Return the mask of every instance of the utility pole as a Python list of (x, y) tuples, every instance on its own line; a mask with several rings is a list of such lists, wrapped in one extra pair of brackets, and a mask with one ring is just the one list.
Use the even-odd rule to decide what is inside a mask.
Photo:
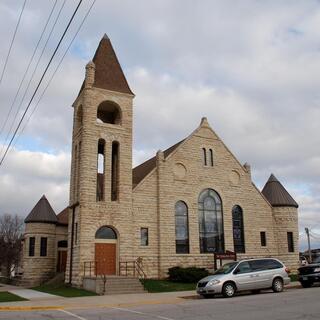
[(312, 263), (312, 257), (311, 253), (310, 238), (309, 229), (310, 228), (306, 227), (305, 230), (307, 236), (308, 244), (308, 249), (309, 259), (309, 263)]

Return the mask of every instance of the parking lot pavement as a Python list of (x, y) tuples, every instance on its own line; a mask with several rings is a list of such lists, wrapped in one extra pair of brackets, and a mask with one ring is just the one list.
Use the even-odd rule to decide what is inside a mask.
[(306, 319), (319, 319), (320, 309), (318, 298), (320, 295), (320, 286), (307, 289), (295, 289), (276, 294), (269, 291), (259, 294), (243, 294), (230, 299), (220, 297), (212, 299), (180, 299), (172, 302), (146, 303), (135, 304), (124, 306), (86, 307), (88, 308), (76, 307), (63, 309), (30, 311), (4, 311), (0, 312), (0, 320), (37, 320), (60, 319), (73, 320), (77, 319), (84, 320), (189, 320), (199, 319), (204, 320), (210, 319), (225, 320), (240, 320), (257, 319), (261, 320)]

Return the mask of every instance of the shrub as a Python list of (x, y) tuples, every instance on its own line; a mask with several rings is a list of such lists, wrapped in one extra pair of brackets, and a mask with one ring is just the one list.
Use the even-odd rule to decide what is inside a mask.
[(192, 283), (196, 282), (205, 277), (209, 275), (209, 272), (204, 268), (190, 267), (184, 268), (180, 267), (176, 266), (178, 267), (173, 267), (168, 270), (169, 278), (170, 281), (181, 282), (188, 283)]

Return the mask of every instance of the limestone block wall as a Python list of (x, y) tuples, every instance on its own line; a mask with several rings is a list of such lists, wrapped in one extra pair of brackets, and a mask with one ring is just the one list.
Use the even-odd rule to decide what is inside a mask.
[[(24, 239), (25, 244), (23, 248), (24, 252), (23, 253), (23, 280), (31, 285), (36, 285), (41, 283), (51, 278), (55, 274), (56, 270), (57, 249), (56, 246), (56, 224), (40, 223), (27, 223), (25, 228), (25, 232)], [(40, 241), (41, 237), (47, 237), (47, 256), (40, 256)], [(29, 237), (35, 237), (35, 252), (34, 256), (30, 257), (29, 254)]]
[[(134, 259), (141, 257), (143, 269), (149, 278), (157, 278), (159, 273), (159, 228), (157, 210), (158, 201), (157, 200), (157, 176), (155, 171), (150, 176), (138, 185), (133, 192), (133, 222), (134, 244)], [(140, 229), (142, 228), (148, 228), (148, 246), (141, 246), (141, 238)]]
[[(275, 236), (277, 240), (278, 247), (278, 251), (279, 259), (283, 261), (292, 271), (292, 272), (296, 272), (299, 265), (299, 242), (298, 219), (298, 213), (297, 208), (291, 207), (274, 207), (273, 210), (274, 221), (275, 231)], [(292, 232), (294, 241), (294, 252), (288, 252), (287, 232)]]

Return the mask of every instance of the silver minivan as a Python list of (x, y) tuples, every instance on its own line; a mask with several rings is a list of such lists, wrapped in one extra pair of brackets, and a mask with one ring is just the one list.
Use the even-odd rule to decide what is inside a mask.
[(250, 259), (232, 262), (226, 264), (214, 272), (214, 274), (201, 279), (197, 284), (197, 293), (202, 296), (206, 297), (221, 293), (226, 297), (233, 297), (236, 292), (250, 290), (253, 292), (257, 293), (262, 289), (271, 289), (275, 292), (282, 292), (284, 286), (290, 282), (289, 273), (289, 269), (285, 267), (285, 265), (277, 259), (273, 258), (263, 258), (259, 259)]

